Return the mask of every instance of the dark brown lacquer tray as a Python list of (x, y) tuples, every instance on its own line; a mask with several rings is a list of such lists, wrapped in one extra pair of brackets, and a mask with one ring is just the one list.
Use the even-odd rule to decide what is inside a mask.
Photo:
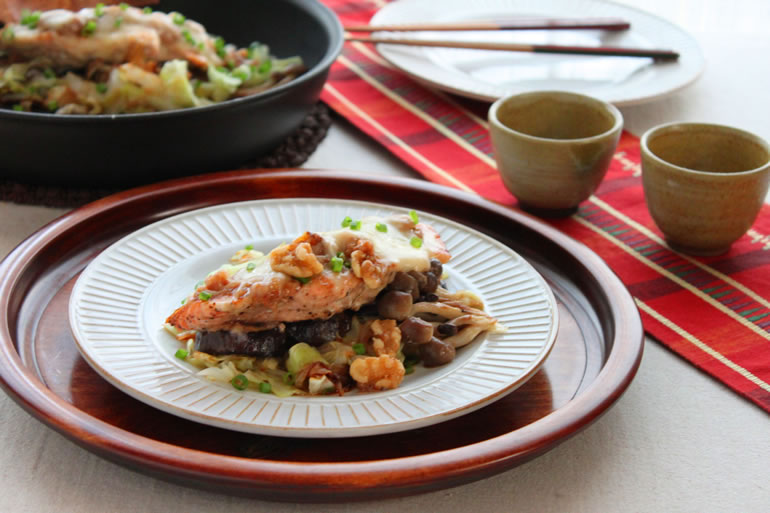
[[(641, 361), (644, 334), (636, 307), (621, 282), (594, 252), (532, 217), (461, 192), (420, 181), (322, 171), (291, 170), (272, 172), (256, 170), (207, 175), (157, 184), (110, 196), (61, 217), (27, 239), (0, 264), (0, 378), (7, 393), (31, 414), (90, 451), (138, 471), (194, 487), (273, 500), (334, 502), (406, 495), (445, 488), (490, 476), (540, 455), (586, 427), (610, 407), (627, 388)], [(118, 391), (96, 374), (79, 355), (68, 326), (67, 312), (69, 293), (80, 272), (102, 249), (136, 229), (174, 214), (217, 204), (260, 198), (320, 197), (362, 200), (418, 208), (460, 222), (495, 238), (523, 255), (543, 274), (554, 291), (560, 310), (560, 328), (554, 348), (540, 371), (524, 385), (502, 399), (468, 415), (422, 429), (372, 437), (345, 439), (292, 439), (233, 432), (188, 421), (154, 409)]]

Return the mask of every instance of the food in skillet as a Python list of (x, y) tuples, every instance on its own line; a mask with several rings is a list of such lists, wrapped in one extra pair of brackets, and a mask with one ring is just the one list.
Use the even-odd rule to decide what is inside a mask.
[(485, 312), (479, 298), (467, 291), (452, 293), (442, 286), (443, 266), (451, 257), (438, 234), (412, 211), (409, 215), (344, 220), (341, 230), (319, 233), (306, 232), (288, 244), (281, 245), (265, 255), (248, 247), (235, 253), (230, 263), (211, 273), (167, 320), (166, 328), (187, 344), (176, 356), (205, 369), (200, 373), (214, 380), (230, 382), (239, 389), (251, 387), (278, 395), (342, 393), (351, 390), (369, 391), (395, 389), (419, 361), (428, 367), (446, 364), (454, 358), (456, 349), (467, 344), (482, 332), (503, 329)]
[(271, 56), (267, 46), (253, 43), (247, 48), (238, 48), (207, 32), (203, 26), (178, 12), (166, 13), (132, 7), (126, 4), (107, 6), (99, 4), (76, 12), (60, 9), (46, 11), (24, 12), (19, 23), (6, 25), (0, 32), (0, 105), (16, 110), (50, 112), (61, 114), (108, 114), (150, 112), (201, 106), (258, 93), (292, 80), (305, 70), (301, 57), (279, 59)]

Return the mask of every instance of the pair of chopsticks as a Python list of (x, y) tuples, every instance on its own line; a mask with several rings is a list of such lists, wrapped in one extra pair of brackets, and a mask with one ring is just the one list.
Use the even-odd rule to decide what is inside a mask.
[[(680, 54), (671, 50), (600, 46), (596, 47), (535, 44), (478, 42), (362, 36), (346, 34), (345, 39), (349, 41), (417, 46), (492, 50), (543, 53), (639, 57), (646, 57), (658, 60), (677, 60)], [(387, 31), (407, 32), (414, 31), (453, 31), (486, 30), (599, 30), (619, 31), (629, 29), (630, 23), (616, 18), (557, 19), (545, 18), (523, 18), (504, 22), (496, 22), (486, 21), (461, 23), (390, 25), (357, 25), (344, 27), (347, 32), (364, 32)]]

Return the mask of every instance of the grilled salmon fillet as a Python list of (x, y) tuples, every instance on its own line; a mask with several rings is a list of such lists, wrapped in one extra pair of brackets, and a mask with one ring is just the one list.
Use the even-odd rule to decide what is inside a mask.
[(45, 57), (56, 68), (83, 68), (93, 61), (118, 64), (128, 62), (140, 65), (146, 62), (163, 62), (175, 59), (184, 59), (203, 69), (210, 65), (222, 65), (223, 61), (217, 54), (214, 40), (199, 23), (186, 19), (178, 13), (167, 14), (159, 12), (146, 13), (135, 7), (103, 6), (97, 9), (86, 8), (76, 12), (60, 9), (41, 12), (34, 23), (18, 24), (6, 28), (0, 41), (0, 48), (13, 60)]
[(414, 222), (409, 216), (392, 216), (387, 218), (370, 217), (351, 222), (349, 227), (334, 231), (321, 233), (306, 232), (290, 243), (273, 249), (268, 255), (251, 259), (246, 253), (239, 264), (220, 269), (210, 274), (181, 307), (168, 317), (167, 323), (182, 331), (256, 330), (286, 322), (328, 318), (345, 310), (356, 310), (373, 300), (390, 283), (398, 271), (429, 271), (431, 258), (446, 263), (451, 257), (436, 231), (428, 225)]

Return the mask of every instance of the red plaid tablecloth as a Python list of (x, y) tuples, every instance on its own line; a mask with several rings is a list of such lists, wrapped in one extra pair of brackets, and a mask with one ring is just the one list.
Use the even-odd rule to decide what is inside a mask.
[[(765, 205), (752, 229), (724, 255), (700, 259), (677, 253), (667, 247), (649, 215), (643, 198), (638, 138), (624, 132), (606, 178), (595, 195), (582, 204), (575, 216), (550, 223), (597, 252), (628, 287), (640, 310), (646, 332), (678, 354), (770, 413), (770, 251), (770, 206)], [(471, 192), (515, 208), (516, 201), (503, 185), (497, 173), (485, 117), (487, 105), (460, 99), (422, 86), (383, 60), (372, 46), (348, 42), (333, 68), (321, 98), (331, 107), (431, 181)], [(384, 0), (322, 0), (336, 12), (344, 24), (367, 23), (376, 10), (386, 4)]]

